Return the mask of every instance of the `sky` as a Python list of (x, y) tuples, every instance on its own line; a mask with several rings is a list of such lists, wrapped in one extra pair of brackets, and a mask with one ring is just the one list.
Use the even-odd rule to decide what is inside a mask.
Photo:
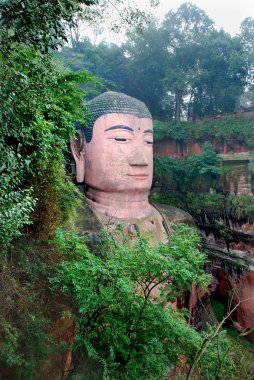
[[(248, 17), (254, 18), (254, 0), (189, 0), (190, 3), (194, 4), (206, 12), (206, 13), (215, 23), (215, 28), (220, 29), (222, 28), (233, 36), (240, 32), (240, 25), (243, 20)], [(146, 11), (150, 11), (158, 19), (162, 20), (167, 12), (171, 10), (176, 11), (181, 4), (188, 1), (186, 0), (160, 0), (158, 6), (151, 8), (149, 5), (151, 0), (134, 0), (140, 9)], [(123, 41), (123, 36), (108, 32), (107, 31), (106, 36), (107, 42), (113, 42), (119, 44)], [(105, 39), (105, 33), (103, 39), (101, 35), (98, 40)]]
[[(248, 17), (254, 18), (254, 0), (192, 0), (188, 2), (194, 4), (206, 12), (209, 17), (215, 22), (216, 29), (222, 28), (233, 36), (240, 32), (240, 25), (243, 20)], [(178, 0), (160, 0), (160, 4), (155, 11), (155, 14), (161, 18), (171, 9), (175, 12), (179, 6), (186, 1)], [(143, 3), (144, 4), (148, 1), (144, 0), (140, 0), (139, 4)]]

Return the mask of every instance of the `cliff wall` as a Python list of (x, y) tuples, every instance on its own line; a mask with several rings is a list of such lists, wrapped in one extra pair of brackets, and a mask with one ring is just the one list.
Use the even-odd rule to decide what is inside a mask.
[(172, 138), (166, 138), (162, 140), (158, 140), (154, 142), (154, 156), (170, 156), (180, 158), (186, 157), (189, 154), (199, 154), (201, 151), (201, 146), (205, 141), (209, 141), (212, 145), (216, 153), (223, 155), (225, 159), (233, 154), (245, 153), (249, 153), (250, 151), (249, 147), (244, 143), (241, 144), (233, 141), (219, 141), (214, 138), (204, 139), (189, 139), (186, 143)]
[[(215, 152), (222, 158), (223, 166), (222, 173), (216, 182), (212, 182), (204, 176), (197, 176), (191, 184), (188, 190), (196, 196), (195, 205), (192, 198), (185, 197), (181, 204), (176, 203), (176, 207), (182, 207), (192, 214), (203, 238), (204, 248), (212, 262), (212, 272), (216, 286), (212, 290), (225, 299), (232, 297), (232, 305), (236, 305), (240, 301), (239, 305), (232, 319), (233, 325), (238, 331), (254, 328), (254, 204), (253, 200), (254, 180), (252, 157), (254, 149), (253, 140), (249, 137), (244, 139), (236, 134), (227, 137), (225, 132), (222, 138), (216, 131), (213, 136), (212, 127), (207, 135), (203, 129), (203, 134), (191, 132), (186, 134), (186, 138), (179, 139), (175, 132), (176, 138), (167, 135), (162, 139), (156, 140), (154, 144), (154, 156), (174, 157), (183, 160), (191, 154), (198, 155), (202, 152), (202, 144), (206, 141), (210, 142)], [(161, 179), (161, 183), (157, 185), (156, 192), (168, 190), (168, 194), (173, 193), (179, 193), (179, 189), (170, 176), (163, 175)], [(254, 343), (254, 332), (247, 335), (250, 340)], [(254, 129), (254, 114), (247, 117), (252, 120)], [(248, 198), (248, 208), (245, 202)], [(235, 288), (235, 294), (232, 296), (232, 292)], [(227, 205), (230, 199), (230, 207)]]

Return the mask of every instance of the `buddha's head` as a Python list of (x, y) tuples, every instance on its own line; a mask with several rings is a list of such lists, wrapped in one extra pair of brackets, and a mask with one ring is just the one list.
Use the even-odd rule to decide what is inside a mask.
[(153, 131), (151, 115), (144, 103), (136, 99), (121, 93), (111, 92), (106, 92), (86, 104), (90, 114), (88, 126), (84, 129), (77, 130), (76, 138), (71, 141), (71, 148), (76, 164), (77, 181), (80, 183), (85, 182), (88, 188), (88, 193), (100, 195), (103, 197), (103, 193), (108, 198), (123, 199), (127, 200), (134, 196), (147, 197), (152, 182), (153, 166)]

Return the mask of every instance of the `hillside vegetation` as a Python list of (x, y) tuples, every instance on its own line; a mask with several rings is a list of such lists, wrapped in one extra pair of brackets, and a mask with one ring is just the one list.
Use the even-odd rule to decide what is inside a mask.
[(205, 118), (197, 122), (183, 122), (179, 123), (171, 122), (165, 122), (154, 120), (154, 134), (155, 140), (162, 140), (166, 138), (171, 138), (182, 143), (186, 143), (192, 139), (196, 139), (202, 141), (213, 141), (215, 138), (218, 142), (229, 141), (241, 144), (241, 143), (251, 148), (253, 148), (254, 114), (245, 114), (239, 113), (229, 116), (220, 115), (216, 118)]

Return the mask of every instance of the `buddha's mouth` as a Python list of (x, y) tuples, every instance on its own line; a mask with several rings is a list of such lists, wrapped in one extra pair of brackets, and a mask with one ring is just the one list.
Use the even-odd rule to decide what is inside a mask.
[(129, 176), (134, 177), (134, 178), (144, 180), (148, 178), (148, 175), (146, 174), (129, 174)]

